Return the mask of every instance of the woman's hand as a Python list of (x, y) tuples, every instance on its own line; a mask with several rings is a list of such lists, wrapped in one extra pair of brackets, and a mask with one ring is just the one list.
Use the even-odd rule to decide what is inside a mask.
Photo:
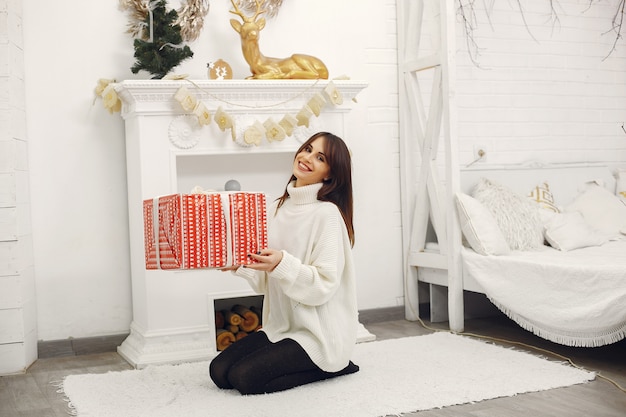
[(257, 262), (244, 266), (247, 268), (268, 272), (273, 271), (277, 265), (281, 262), (283, 255), (282, 251), (267, 248), (260, 251), (255, 254), (248, 254), (249, 257)]
[(218, 269), (223, 272), (232, 271), (234, 271), (238, 269), (240, 267), (237, 265), (233, 266), (229, 266)]

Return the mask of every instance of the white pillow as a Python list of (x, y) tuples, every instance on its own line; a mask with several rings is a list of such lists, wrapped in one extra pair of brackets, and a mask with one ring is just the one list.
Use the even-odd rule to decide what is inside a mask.
[(470, 196), (459, 191), (456, 195), (456, 200), (460, 223), (463, 234), (473, 250), (478, 253), (484, 255), (502, 255), (510, 253), (510, 249), (491, 212), (478, 201)]
[(543, 245), (543, 230), (541, 221), (539, 217), (539, 206), (527, 198), (517, 194), (497, 182), (482, 178), (476, 186), (472, 195), (485, 206), (493, 215), (510, 249), (525, 250), (538, 248)]
[(559, 213), (560, 211), (555, 203), (554, 198), (547, 181), (545, 181), (542, 183), (537, 185), (530, 191), (529, 196), (530, 199), (538, 204), (542, 209), (550, 211), (555, 213)]
[(544, 209), (540, 209), (539, 212), (539, 217), (541, 225), (545, 228), (545, 225), (554, 217), (559, 213), (550, 210)]
[(609, 236), (600, 233), (587, 224), (580, 212), (567, 212), (565, 213), (559, 213), (553, 216), (551, 220), (545, 225), (544, 235), (547, 242), (553, 247), (562, 251), (567, 251), (584, 247), (601, 245), (608, 241)]
[(585, 184), (581, 191), (572, 203), (565, 207), (564, 212), (570, 212), (577, 211), (581, 213), (586, 223), (600, 232), (614, 236), (620, 234), (620, 230), (626, 228), (626, 202), (620, 200), (617, 196), (595, 182), (590, 182)]

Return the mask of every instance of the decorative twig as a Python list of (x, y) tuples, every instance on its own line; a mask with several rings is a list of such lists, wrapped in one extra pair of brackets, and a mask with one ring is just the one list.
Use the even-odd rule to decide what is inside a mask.
[(550, 6), (550, 15), (548, 20), (551, 22), (553, 30), (556, 25), (560, 26), (560, 20), (555, 8), (555, 0), (549, 0)]
[[(476, 28), (476, 20), (474, 4), (476, 0), (455, 0), (457, 3), (457, 15), (461, 19), (465, 34), (469, 57), (474, 65), (481, 67), (478, 63), (479, 47), (474, 38), (474, 31)], [(612, 19), (611, 28), (602, 35), (612, 32), (616, 33), (612, 47), (608, 53), (603, 59), (605, 60), (616, 50), (617, 44), (622, 37), (621, 33), (624, 22), (624, 16), (626, 12), (626, 0), (619, 0), (615, 13)], [(560, 25), (560, 20), (556, 8), (557, 0), (547, 0), (550, 7), (550, 13), (549, 20), (553, 27)], [(521, 0), (515, 0), (525, 27), (531, 38), (536, 42), (538, 42), (530, 30), (523, 8)], [(484, 7), (490, 26), (493, 28), (490, 17), (494, 0), (483, 0)], [(588, 10), (596, 0), (589, 0)]]
[(461, 18), (465, 33), (465, 37), (469, 58), (476, 67), (480, 67), (478, 61), (479, 51), (479, 47), (474, 38), (474, 32), (476, 25), (476, 17), (474, 7), (474, 0), (469, 0), (465, 4), (463, 0), (457, 0), (458, 4), (457, 15)]
[[(522, 20), (527, 31), (530, 36), (535, 42), (539, 43), (530, 30), (522, 7), (521, 0), (517, 0), (518, 9), (519, 9)], [(550, 3), (552, 3), (552, 0), (550, 0)]]
[(623, 25), (624, 17), (625, 12), (626, 0), (620, 0), (616, 11), (613, 17), (612, 22), (612, 28), (603, 34), (608, 33), (612, 31), (615, 32), (615, 38), (612, 46), (608, 54), (604, 57), (602, 61), (606, 60), (612, 53), (616, 48), (617, 43), (621, 37), (621, 33)]

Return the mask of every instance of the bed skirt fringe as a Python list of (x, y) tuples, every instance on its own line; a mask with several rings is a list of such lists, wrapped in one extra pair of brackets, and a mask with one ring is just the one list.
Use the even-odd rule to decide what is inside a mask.
[(622, 323), (610, 328), (587, 332), (580, 332), (564, 331), (540, 324), (524, 317), (514, 312), (487, 295), (488, 299), (501, 311), (512, 320), (526, 330), (544, 339), (563, 345), (575, 347), (599, 347), (615, 343), (626, 338), (626, 323)]

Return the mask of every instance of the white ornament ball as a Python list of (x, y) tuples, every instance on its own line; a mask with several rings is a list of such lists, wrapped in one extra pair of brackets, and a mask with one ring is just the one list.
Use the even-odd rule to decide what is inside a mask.
[(241, 190), (241, 186), (239, 182), (236, 180), (231, 179), (226, 182), (224, 187), (225, 191), (239, 191)]

